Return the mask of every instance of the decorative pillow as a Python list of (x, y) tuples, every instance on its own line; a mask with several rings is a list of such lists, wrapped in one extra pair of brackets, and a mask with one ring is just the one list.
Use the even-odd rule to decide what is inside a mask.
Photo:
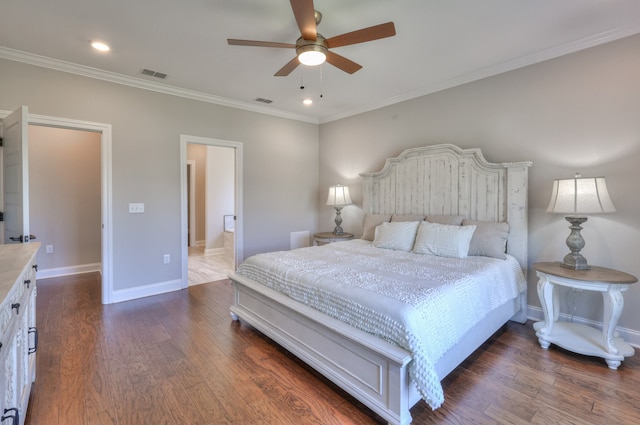
[(509, 224), (505, 222), (489, 222), (473, 221), (465, 219), (462, 226), (475, 225), (476, 229), (473, 235), (469, 249), (468, 255), (473, 256), (484, 256), (505, 259), (506, 245), (510, 228)]
[(434, 223), (452, 225), (456, 225), (460, 226), (465, 218), (464, 216), (458, 215), (429, 215), (425, 217), (425, 221)]
[(384, 222), (389, 222), (391, 218), (391, 214), (365, 214), (363, 222), (363, 233), (361, 238), (366, 240), (373, 241), (374, 237), (375, 228), (379, 225)]
[(374, 246), (381, 248), (405, 251), (411, 251), (416, 237), (416, 232), (420, 223), (421, 222), (415, 221), (413, 222), (384, 222), (375, 228), (375, 234), (373, 242)]
[(475, 230), (475, 226), (463, 226), (432, 223), (425, 221), (420, 224), (418, 229), (413, 251), (420, 254), (428, 254), (445, 257), (460, 258), (464, 258), (468, 256), (469, 248), (472, 237)]
[(393, 214), (391, 218), (391, 222), (406, 222), (411, 221), (409, 222), (418, 221), (423, 221), (426, 215), (422, 214)]

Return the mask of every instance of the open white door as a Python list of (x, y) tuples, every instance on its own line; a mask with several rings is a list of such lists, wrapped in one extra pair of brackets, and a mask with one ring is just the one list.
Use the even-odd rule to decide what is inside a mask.
[(5, 228), (4, 243), (25, 243), (36, 237), (30, 237), (29, 228), (28, 141), (28, 110), (27, 106), (23, 106), (3, 119), (3, 148), (4, 216)]

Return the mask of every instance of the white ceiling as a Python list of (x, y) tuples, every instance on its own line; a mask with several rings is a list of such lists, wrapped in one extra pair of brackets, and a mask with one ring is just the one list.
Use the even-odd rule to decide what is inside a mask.
[[(323, 20), (318, 29), (326, 38), (389, 21), (395, 22), (397, 36), (361, 44), (336, 48), (335, 52), (363, 65), (362, 70), (349, 75), (328, 64), (313, 68), (299, 67), (287, 77), (273, 77), (274, 73), (296, 55), (293, 49), (229, 46), (225, 39), (230, 38), (294, 43), (300, 35), (288, 0), (3, 0), (0, 10), (0, 57), (7, 58), (204, 100), (314, 122), (325, 122), (373, 109), (590, 47), (640, 32), (640, 0), (315, 0), (315, 8), (322, 12)], [(102, 39), (112, 46), (111, 52), (102, 54), (90, 48), (88, 40)], [(164, 81), (139, 74), (145, 68), (168, 74)], [(269, 106), (256, 102), (256, 97), (274, 100)], [(314, 99), (313, 106), (303, 106), (302, 97)]]

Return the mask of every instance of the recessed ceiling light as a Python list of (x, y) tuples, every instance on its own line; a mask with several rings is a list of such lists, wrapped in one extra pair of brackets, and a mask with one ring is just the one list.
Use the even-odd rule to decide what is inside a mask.
[(310, 105), (314, 102), (310, 99), (304, 99), (303, 102), (304, 105)]
[(90, 41), (91, 46), (95, 49), (100, 51), (105, 52), (110, 50), (110, 48), (106, 43), (98, 41)]

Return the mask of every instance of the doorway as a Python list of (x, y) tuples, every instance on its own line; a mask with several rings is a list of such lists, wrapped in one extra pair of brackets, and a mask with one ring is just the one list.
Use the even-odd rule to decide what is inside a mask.
[[(203, 276), (213, 276), (209, 281), (223, 279), (236, 268), (243, 258), (242, 231), (242, 143), (237, 142), (182, 135), (181, 140), (180, 170), (181, 178), (182, 218), (182, 287), (186, 288), (190, 283), (190, 263), (202, 268), (202, 276), (194, 276), (201, 280)], [(230, 258), (230, 265), (225, 267), (225, 258)], [(216, 273), (216, 269), (223, 270), (223, 273)]]
[(28, 125), (29, 195), (29, 226), (36, 234), (41, 247), (37, 255), (38, 269), (38, 278), (46, 278), (101, 271), (101, 207), (100, 186), (101, 136), (98, 132), (37, 125)]
[[(113, 291), (112, 272), (112, 208), (111, 204), (112, 194), (111, 172), (112, 164), (111, 152), (112, 138), (112, 129), (110, 124), (106, 124), (55, 117), (29, 114), (27, 108), (23, 106), (23, 121), (29, 125), (85, 131), (98, 133), (100, 141), (100, 211), (101, 233), (100, 238), (102, 295), (102, 303), (107, 304), (111, 303)], [(0, 119), (4, 119), (12, 113), (6, 111), (0, 111)], [(28, 195), (28, 184), (24, 189)], [(24, 144), (28, 147), (28, 137)], [(46, 249), (46, 246), (41, 249)]]

